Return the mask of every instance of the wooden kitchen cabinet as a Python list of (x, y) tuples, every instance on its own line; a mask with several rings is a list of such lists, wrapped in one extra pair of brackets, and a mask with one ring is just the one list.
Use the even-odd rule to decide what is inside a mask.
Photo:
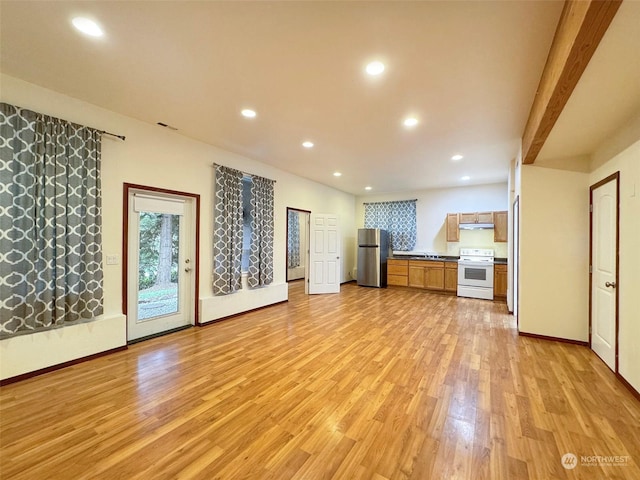
[(444, 291), (456, 293), (457, 292), (458, 276), (458, 267), (456, 262), (445, 262), (444, 281)]
[(432, 290), (445, 290), (445, 273), (444, 262), (433, 262), (427, 261), (425, 266), (425, 288)]
[(477, 212), (472, 212), (474, 213), (459, 213), (459, 224), (470, 224), (477, 223)]
[(446, 238), (447, 242), (460, 242), (460, 224), (473, 224), (477, 223), (490, 224), (494, 224), (494, 242), (508, 242), (508, 211), (497, 211), (495, 212), (452, 213), (448, 213), (446, 219)]
[(408, 260), (389, 259), (387, 262), (387, 285), (404, 286), (408, 286)]
[(493, 224), (494, 222), (494, 212), (478, 212), (477, 215), (477, 223), (486, 224)]
[(434, 291), (443, 291), (456, 293), (457, 289), (457, 262), (449, 262), (425, 260), (408, 260), (389, 259), (387, 267), (387, 285), (406, 286)]
[(409, 261), (408, 285), (409, 287), (425, 288), (425, 273), (424, 262), (420, 261)]
[(494, 223), (494, 212), (474, 212), (472, 213), (459, 213), (459, 224), (490, 223)]
[(508, 211), (500, 211), (498, 212), (493, 212), (494, 222), (494, 242), (508, 242)]
[(436, 290), (440, 291), (444, 290), (444, 262), (416, 260), (416, 261), (409, 261), (409, 279), (408, 284), (410, 287), (423, 288), (431, 290)]
[(459, 242), (460, 236), (459, 226), (458, 213), (448, 213), (446, 219), (446, 242)]
[(508, 268), (506, 264), (495, 264), (494, 267), (494, 299), (506, 299), (507, 294), (508, 274)]

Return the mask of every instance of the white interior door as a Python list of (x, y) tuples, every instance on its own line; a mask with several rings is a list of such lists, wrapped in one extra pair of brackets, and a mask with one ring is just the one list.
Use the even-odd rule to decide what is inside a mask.
[(592, 221), (591, 225), (592, 233), (592, 284), (591, 299), (592, 303), (591, 348), (612, 370), (616, 370), (616, 334), (617, 264), (617, 211), (618, 207), (617, 188), (617, 182), (613, 180), (592, 190)]
[(513, 243), (512, 266), (513, 277), (512, 284), (513, 286), (512, 291), (513, 297), (512, 301), (513, 309), (513, 314), (516, 319), (517, 325), (519, 326), (518, 314), (519, 304), (518, 305), (519, 297), (519, 233), (520, 229), (519, 224), (519, 198), (513, 203)]
[(338, 293), (340, 289), (341, 261), (340, 256), (341, 250), (339, 224), (337, 214), (311, 214), (309, 238), (310, 242), (308, 294)]
[(187, 197), (170, 197), (138, 192), (131, 192), (129, 198), (127, 306), (128, 340), (130, 341), (193, 324), (194, 283), (191, 275), (192, 267), (192, 200)]

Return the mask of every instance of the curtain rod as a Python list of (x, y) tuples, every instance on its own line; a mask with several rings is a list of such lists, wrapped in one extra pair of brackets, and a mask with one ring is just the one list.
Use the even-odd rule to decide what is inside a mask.
[(123, 141), (125, 141), (126, 137), (124, 135), (120, 135), (116, 134), (101, 130), (99, 130), (99, 133), (106, 135), (112, 136), (120, 139)]
[(227, 168), (230, 168), (239, 171), (245, 175), (251, 177), (259, 177), (264, 178), (273, 182), (273, 183), (277, 183), (276, 180), (273, 180), (263, 176), (249, 173), (232, 167), (228, 167), (224, 165), (219, 165), (221, 164), (214, 163), (213, 165), (214, 167), (219, 166)]
[(408, 202), (412, 202), (410, 201), (416, 202), (419, 200), (417, 199), (410, 199), (406, 200), (392, 200), (388, 201), (370, 202), (363, 202), (363, 205), (379, 203), (389, 203)]

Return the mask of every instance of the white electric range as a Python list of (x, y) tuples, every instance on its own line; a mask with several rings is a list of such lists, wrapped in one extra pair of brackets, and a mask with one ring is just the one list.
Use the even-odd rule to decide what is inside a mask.
[(460, 251), (460, 258), (458, 262), (458, 280), (457, 295), (463, 297), (475, 298), (493, 300), (494, 260), (494, 250), (490, 249), (470, 249), (462, 248)]

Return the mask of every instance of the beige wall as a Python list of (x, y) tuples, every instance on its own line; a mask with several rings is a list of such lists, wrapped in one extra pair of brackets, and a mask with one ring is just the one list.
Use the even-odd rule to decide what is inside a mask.
[(565, 171), (527, 165), (520, 167), (520, 239), (519, 328), (522, 332), (588, 342), (588, 299), (589, 197), (588, 190), (589, 174)]
[(589, 187), (616, 172), (620, 172), (620, 251), (619, 290), (619, 372), (636, 390), (640, 391), (640, 279), (640, 158), (640, 115), (636, 114), (626, 125), (600, 145), (591, 157), (590, 173), (572, 172), (533, 166), (516, 166), (515, 193), (520, 195), (521, 220), (520, 225), (520, 280), (519, 329), (523, 332), (588, 342), (589, 308), (588, 274), (589, 256)]
[(364, 226), (364, 202), (372, 202), (417, 199), (417, 241), (415, 250), (452, 255), (458, 255), (460, 247), (495, 248), (497, 257), (507, 258), (507, 243), (493, 243), (493, 230), (473, 231), (461, 231), (461, 241), (450, 243), (446, 241), (445, 219), (447, 213), (487, 211), (503, 211), (508, 209), (508, 200), (509, 196), (507, 182), (495, 184), (424, 190), (404, 193), (385, 194), (357, 197), (356, 202), (356, 220), (358, 229)]
[[(286, 259), (286, 206), (318, 212), (339, 214), (343, 235), (342, 241), (343, 257), (342, 282), (350, 279), (348, 273), (355, 262), (355, 200), (354, 196), (290, 174), (267, 165), (185, 137), (177, 133), (123, 116), (14, 78), (3, 75), (0, 79), (2, 101), (126, 136), (125, 142), (105, 136), (103, 140), (102, 171), (103, 203), (103, 255), (122, 255), (122, 190), (124, 182), (140, 184), (199, 194), (201, 198), (200, 292), (201, 318), (203, 322), (287, 299), (287, 288), (285, 279)], [(214, 297), (211, 290), (213, 183), (213, 162), (276, 180), (275, 195), (274, 283), (266, 288), (242, 292), (224, 297)], [(0, 341), (0, 376), (4, 378), (125, 345), (125, 320), (121, 308), (121, 281), (122, 265), (104, 265), (105, 315), (86, 326), (68, 327), (56, 331)], [(41, 362), (25, 363), (25, 359), (33, 356), (33, 351), (40, 351)]]
[(620, 261), (618, 289), (619, 299), (619, 330), (618, 334), (619, 344), (619, 373), (640, 392), (640, 141), (637, 142), (609, 160), (590, 174), (589, 183), (592, 185), (616, 172), (620, 172), (620, 195), (619, 199), (620, 211), (620, 244), (619, 257)]

